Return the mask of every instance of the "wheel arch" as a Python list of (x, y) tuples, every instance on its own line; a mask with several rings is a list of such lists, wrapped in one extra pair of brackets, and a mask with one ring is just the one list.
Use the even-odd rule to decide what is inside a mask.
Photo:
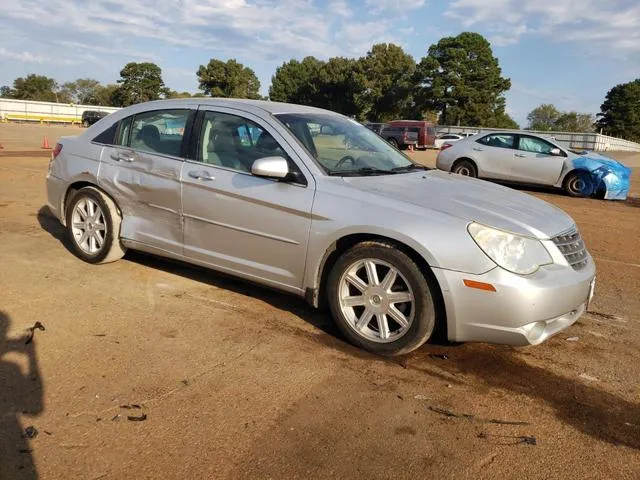
[(72, 183), (68, 186), (63, 196), (61, 214), (62, 224), (66, 227), (67, 208), (70, 200), (76, 192), (83, 188), (90, 187), (100, 191), (104, 195), (107, 197), (115, 204), (116, 208), (120, 214), (122, 213), (118, 204), (114, 198), (96, 184), (90, 181), (84, 180), (80, 180)]
[(327, 295), (326, 288), (329, 275), (340, 255), (357, 244), (364, 242), (370, 242), (375, 241), (389, 244), (400, 250), (412, 259), (418, 266), (430, 285), (435, 286), (434, 297), (434, 306), (436, 310), (436, 318), (442, 320), (436, 322), (436, 329), (434, 334), (442, 338), (447, 338), (447, 319), (444, 298), (441, 286), (433, 272), (427, 259), (415, 249), (405, 242), (378, 233), (351, 233), (343, 236), (334, 241), (326, 250), (315, 275), (315, 287), (307, 288), (306, 299), (313, 307), (326, 308), (327, 302)]
[(471, 163), (474, 167), (476, 171), (476, 173), (479, 177), (480, 171), (476, 162), (476, 161), (471, 158), (467, 157), (460, 157), (458, 158), (452, 162), (450, 170), (452, 172), (456, 165), (463, 161), (467, 161)]

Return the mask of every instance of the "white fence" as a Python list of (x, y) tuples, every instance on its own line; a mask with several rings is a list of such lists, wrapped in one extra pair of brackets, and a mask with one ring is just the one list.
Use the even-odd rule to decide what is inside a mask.
[[(543, 136), (552, 137), (557, 143), (567, 148), (582, 150), (597, 151), (625, 151), (640, 152), (640, 144), (635, 142), (596, 133), (575, 133), (571, 132), (539, 131), (525, 131)], [(474, 127), (442, 126), (436, 126), (437, 135), (448, 133), (486, 132), (499, 131), (526, 132), (521, 130), (516, 130)]]
[(70, 123), (81, 123), (82, 113), (86, 110), (101, 111), (112, 113), (118, 110), (119, 108), (88, 105), (80, 105), (59, 103), (19, 100), (3, 98), (0, 98), (0, 121), (18, 121), (41, 122)]

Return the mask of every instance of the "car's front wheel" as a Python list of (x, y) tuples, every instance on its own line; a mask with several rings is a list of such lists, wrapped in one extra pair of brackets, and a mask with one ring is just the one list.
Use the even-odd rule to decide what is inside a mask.
[(564, 189), (568, 195), (575, 197), (587, 197), (593, 195), (595, 190), (595, 183), (592, 177), (588, 172), (582, 171), (573, 171), (567, 175), (564, 181)]
[(91, 125), (90, 124), (88, 120), (84, 120), (83, 122), (83, 126), (86, 128), (87, 128)]
[(113, 200), (96, 188), (86, 187), (77, 191), (68, 204), (66, 215), (67, 228), (74, 251), (78, 257), (90, 263), (107, 263), (115, 261), (123, 257), (126, 250), (121, 244), (119, 236), (120, 232), (121, 217)]
[(433, 287), (417, 265), (410, 257), (390, 243), (374, 241), (369, 241), (358, 244), (344, 253), (337, 261), (330, 274), (327, 287), (328, 303), (337, 325), (351, 343), (375, 353), (389, 356), (405, 354), (419, 347), (427, 341), (434, 331), (436, 316), (434, 304)]

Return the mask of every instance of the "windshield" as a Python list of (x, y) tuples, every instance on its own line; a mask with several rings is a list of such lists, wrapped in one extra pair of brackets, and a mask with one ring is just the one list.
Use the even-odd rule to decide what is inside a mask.
[(413, 162), (368, 128), (353, 120), (338, 115), (318, 113), (307, 113), (303, 114), (281, 114), (275, 115), (291, 132), (317, 161), (329, 175), (362, 175), (399, 173), (421, 167)]

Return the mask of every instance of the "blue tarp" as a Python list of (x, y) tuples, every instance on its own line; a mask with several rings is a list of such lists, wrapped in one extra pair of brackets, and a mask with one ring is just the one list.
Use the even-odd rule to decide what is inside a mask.
[(571, 160), (574, 169), (582, 170), (590, 173), (592, 182), (584, 182), (584, 195), (589, 196), (604, 190), (604, 198), (611, 200), (625, 200), (629, 192), (631, 169), (627, 167), (615, 160), (594, 152), (584, 152)]

